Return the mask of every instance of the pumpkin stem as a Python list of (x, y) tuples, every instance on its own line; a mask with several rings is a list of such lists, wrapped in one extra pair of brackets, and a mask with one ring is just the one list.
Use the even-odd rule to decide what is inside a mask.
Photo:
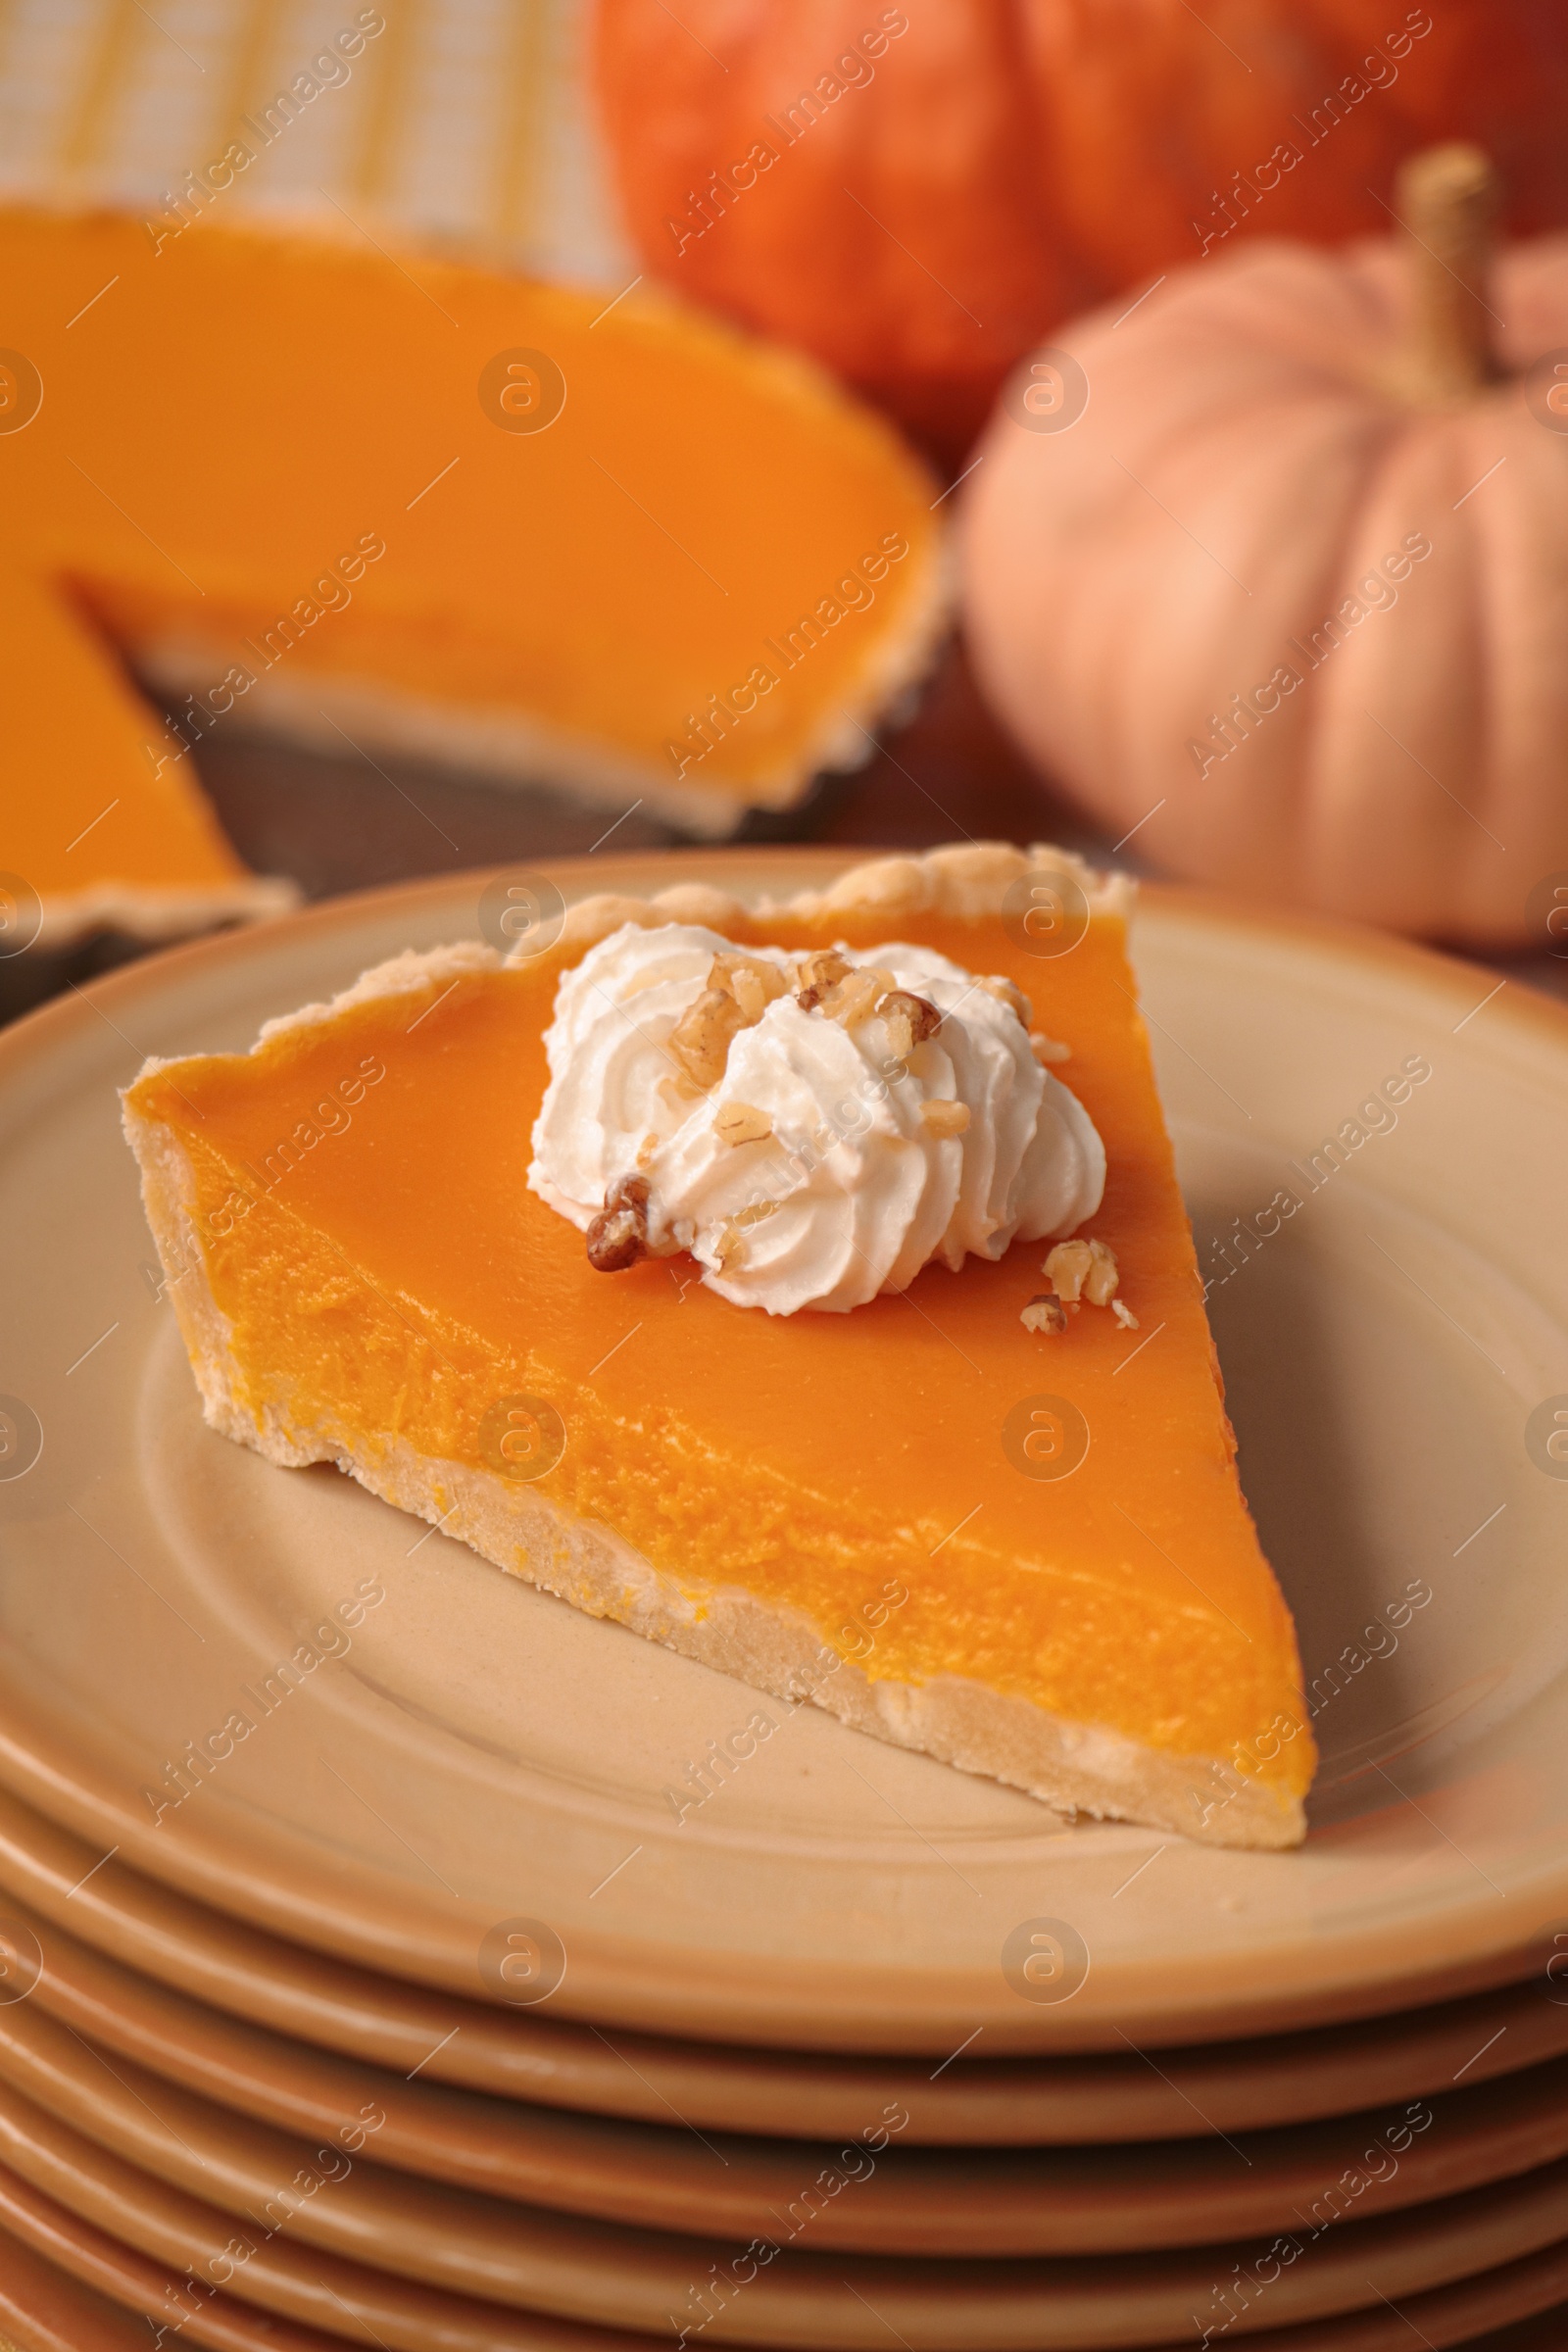
[(1498, 200), (1498, 181), (1489, 158), (1473, 144), (1454, 142), (1427, 149), (1405, 162), (1396, 180), (1397, 214), (1409, 234), (1414, 297), (1407, 372), (1410, 389), (1426, 405), (1445, 406), (1463, 401), (1504, 374), (1493, 352), (1487, 295)]

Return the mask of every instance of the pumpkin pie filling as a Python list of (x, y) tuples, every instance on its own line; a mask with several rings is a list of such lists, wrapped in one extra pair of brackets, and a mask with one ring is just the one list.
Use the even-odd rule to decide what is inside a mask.
[[(703, 1285), (689, 1256), (646, 1256), (608, 1277), (590, 1264), (580, 1232), (527, 1187), (531, 1138), (548, 1079), (544, 1043), (562, 974), (628, 915), (629, 902), (586, 903), (548, 953), (510, 966), (477, 945), (399, 960), (330, 1006), (271, 1026), (252, 1052), (150, 1064), (126, 1094), (126, 1123), (210, 1420), (284, 1462), (330, 1459), (528, 1579), (775, 1690), (808, 1690), (854, 1723), (1076, 1806), (1150, 1820), (1226, 1843), (1294, 1843), (1313, 1761), (1293, 1628), (1247, 1510), (1114, 893), (1102, 895), (1074, 951), (1043, 960), (940, 861), (1023, 854), (980, 851), (891, 862), (865, 901), (853, 888), (753, 915), (729, 903), (721, 928), (739, 946), (805, 954), (901, 940), (1016, 984), (1070, 1059), (1060, 1066), (1106, 1146), (1105, 1196), (1082, 1235), (1112, 1252), (1128, 1324), (1083, 1296), (1051, 1328), (1023, 1318), (1043, 1288), (1044, 1243), (923, 1270), (908, 1286), (839, 1314), (748, 1312)], [(887, 874), (897, 865), (912, 902), (889, 910)], [(656, 905), (629, 910), (643, 924), (671, 920)]]

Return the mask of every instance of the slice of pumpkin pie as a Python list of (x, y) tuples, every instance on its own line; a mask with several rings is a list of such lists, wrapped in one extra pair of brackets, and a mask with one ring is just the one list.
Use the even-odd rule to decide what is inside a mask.
[(752, 908), (703, 886), (577, 904), (543, 952), (507, 960), (475, 942), (396, 958), (335, 1000), (269, 1024), (250, 1053), (149, 1062), (124, 1097), (125, 1125), (209, 1422), (283, 1465), (328, 1460), (531, 1583), (782, 1697), (808, 1694), (856, 1728), (1023, 1788), (1061, 1808), (1143, 1821), (1228, 1845), (1295, 1844), (1313, 1764), (1293, 1628), (1243, 1499), (1201, 1292), (1124, 947), (1129, 888), (1056, 852), (979, 845), (858, 866), (825, 891)]

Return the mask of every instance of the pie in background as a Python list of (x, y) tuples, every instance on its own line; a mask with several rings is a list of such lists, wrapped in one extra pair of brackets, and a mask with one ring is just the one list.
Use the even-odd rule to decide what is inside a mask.
[[(1131, 888), (1057, 852), (981, 844), (858, 865), (823, 892), (750, 907), (704, 886), (578, 903), (542, 952), (509, 961), (476, 941), (394, 958), (336, 999), (268, 1024), (251, 1052), (149, 1062), (123, 1098), (146, 1202), (209, 1422), (281, 1465), (326, 1460), (531, 1583), (776, 1695), (808, 1695), (858, 1729), (1024, 1788), (1061, 1809), (1151, 1823), (1223, 1845), (1295, 1844), (1314, 1763), (1293, 1626), (1250, 1518), (1125, 944)], [(1029, 1005), (1039, 1050), (1104, 1142), (1104, 1195), (1070, 1248), (1041, 1239), (925, 1270), (846, 1312), (764, 1312), (717, 1294), (695, 1257), (612, 1250), (596, 1267), (581, 1230), (528, 1183), (558, 989), (592, 949), (626, 927), (704, 926), (744, 950), (801, 958), (887, 950), (941, 956)], [(1043, 956), (1029, 909), (1048, 885), (1077, 914)], [(1086, 1277), (1113, 1265), (1115, 1299)]]
[[(0, 477), (7, 524), (0, 577), (0, 718), (9, 751), (0, 784), (0, 861), (50, 945), (102, 922), (153, 937), (287, 903), (288, 887), (247, 874), (197, 787), (203, 747), (216, 733), (258, 724), (340, 756), (394, 751), (561, 789), (621, 813), (638, 801), (694, 834), (730, 834), (751, 809), (799, 802), (821, 769), (863, 761), (879, 718), (924, 669), (945, 612), (936, 485), (892, 430), (800, 361), (655, 297), (565, 290), (427, 253), (391, 254), (350, 231), (266, 229), (203, 218), (186, 231), (115, 213), (0, 209), (7, 346), (0, 354)], [(168, 719), (136, 688), (126, 664), (171, 698)]]

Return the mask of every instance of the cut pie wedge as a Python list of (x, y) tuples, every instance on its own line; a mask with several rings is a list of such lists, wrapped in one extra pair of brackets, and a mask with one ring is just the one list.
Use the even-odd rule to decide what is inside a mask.
[(0, 715), (7, 751), (0, 808), (0, 955), (64, 948), (100, 929), (150, 941), (173, 939), (223, 922), (255, 919), (286, 911), (301, 896), (291, 880), (250, 873), (225, 838), (173, 739), (161, 751), (165, 721), (140, 698), (65, 585), (0, 565)]
[[(808, 1695), (858, 1729), (1019, 1787), (1062, 1809), (1148, 1822), (1220, 1844), (1279, 1847), (1298, 1841), (1314, 1760), (1293, 1627), (1243, 1498), (1201, 1291), (1124, 946), (1129, 890), (1056, 852), (977, 845), (859, 865), (824, 892), (749, 909), (705, 886), (578, 903), (544, 951), (509, 963), (476, 942), (394, 959), (336, 1000), (268, 1025), (251, 1053), (149, 1062), (123, 1098), (126, 1129), (209, 1422), (282, 1465), (328, 1460), (525, 1580), (779, 1696)], [(1047, 1286), (1041, 1242), (925, 1271), (848, 1313), (760, 1313), (704, 1288), (691, 1258), (648, 1256), (611, 1275), (593, 1268), (578, 1229), (528, 1188), (531, 1138), (548, 1078), (544, 1042), (562, 974), (623, 925), (705, 924), (746, 947), (800, 953), (903, 942), (1020, 988), (1106, 1150), (1105, 1195), (1083, 1231), (1115, 1258), (1124, 1319), (1093, 1304), (1023, 1319)]]

